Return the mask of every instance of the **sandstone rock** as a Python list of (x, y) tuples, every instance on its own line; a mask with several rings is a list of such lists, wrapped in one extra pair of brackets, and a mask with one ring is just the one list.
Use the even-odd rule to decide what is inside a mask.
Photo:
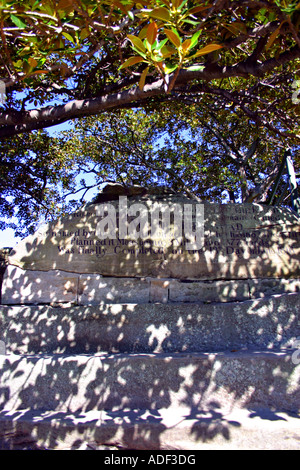
[(15, 266), (9, 265), (4, 276), (2, 294), (2, 304), (30, 304), (64, 302), (77, 303), (77, 295), (79, 275), (55, 270), (46, 272), (42, 271), (36, 271), (24, 270)]
[(170, 280), (157, 279), (153, 279), (151, 280), (150, 281), (150, 302), (168, 303), (169, 299), (169, 292)]
[(275, 294), (282, 293), (291, 293), (300, 292), (300, 279), (254, 279), (248, 281), (250, 297), (253, 298), (268, 296)]
[(300, 330), (299, 316), (300, 306), (300, 293), (292, 293), (234, 303), (194, 304), (174, 303), (106, 304), (64, 307), (54, 307), (50, 305), (12, 305), (0, 306), (0, 340), (6, 343), (6, 354), (79, 354), (105, 352), (125, 353), (200, 352), (251, 349), (249, 350), (269, 350), (288, 349), (292, 359), (293, 350), (299, 346)]
[(126, 186), (119, 183), (109, 183), (104, 187), (102, 192), (97, 195), (92, 204), (97, 204), (102, 203), (108, 201), (117, 200), (121, 196), (125, 196), (129, 197), (146, 195), (148, 190), (144, 187), (138, 185)]
[(175, 302), (225, 302), (246, 300), (249, 299), (249, 287), (247, 282), (239, 281), (193, 282), (183, 283), (173, 279), (170, 285), (170, 289), (169, 300)]
[[(154, 196), (123, 201), (111, 201), (106, 204), (98, 204), (90, 205), (66, 217), (46, 225), (42, 230), (20, 242), (9, 255), (9, 263), (22, 269), (43, 271), (58, 270), (81, 274), (97, 274), (110, 277), (135, 277), (168, 278), (192, 280), (234, 280), (254, 278), (297, 278), (300, 274), (300, 226), (298, 217), (286, 208), (271, 207), (255, 204), (210, 204), (198, 205), (187, 198), (168, 195), (158, 202)], [(173, 214), (171, 218), (185, 213), (188, 208), (193, 214), (193, 223), (198, 220), (195, 214), (200, 205), (204, 211), (203, 235), (198, 236), (204, 242), (192, 250), (184, 233), (182, 238), (178, 237), (173, 226), (157, 225), (157, 230), (151, 233), (152, 214), (156, 213), (160, 219), (166, 220), (169, 213)], [(121, 221), (126, 215), (127, 229), (121, 233)], [(144, 208), (147, 219), (143, 219), (139, 210)], [(110, 227), (109, 237), (105, 238), (106, 227)], [(145, 232), (137, 232), (140, 226)], [(111, 233), (115, 233), (115, 238), (111, 238)]]
[[(158, 410), (162, 408), (187, 408), (191, 410), (204, 411), (213, 410), (216, 415), (220, 407), (229, 412), (235, 407), (255, 409), (265, 409), (284, 410), (299, 414), (300, 392), (299, 386), (300, 372), (300, 365), (293, 365), (289, 352), (262, 352), (240, 351), (235, 352), (180, 354), (119, 354), (118, 356), (100, 353), (95, 355), (20, 356), (14, 355), (0, 356), (0, 384), (5, 393), (0, 394), (0, 408), (13, 411), (30, 409), (35, 410), (49, 410), (58, 412), (83, 413), (92, 409), (97, 410), (99, 418), (102, 410), (118, 411), (120, 414), (127, 410)], [(213, 408), (212, 403), (218, 404)]]
[(149, 283), (143, 280), (137, 279), (109, 278), (91, 274), (92, 275), (81, 275), (79, 280), (78, 305), (98, 305), (102, 303), (145, 303), (149, 302)]

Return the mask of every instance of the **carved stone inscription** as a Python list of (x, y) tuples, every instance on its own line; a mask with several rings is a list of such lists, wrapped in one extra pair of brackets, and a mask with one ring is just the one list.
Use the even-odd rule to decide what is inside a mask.
[[(99, 209), (97, 205), (90, 205), (86, 208), (48, 225), (40, 232), (23, 240), (12, 252), (9, 262), (24, 269), (45, 271), (55, 269), (80, 273), (97, 273), (108, 276), (133, 277), (151, 276), (164, 278), (168, 277), (182, 279), (228, 279), (274, 277), (297, 277), (300, 273), (300, 229), (299, 218), (288, 209), (264, 206), (256, 204), (204, 204), (204, 232), (203, 243), (192, 249), (183, 231), (179, 231), (173, 226), (168, 230), (160, 224), (151, 236), (137, 237), (130, 236), (130, 231), (125, 233), (118, 227), (115, 238), (101, 238), (99, 230)], [(117, 226), (122, 216), (118, 210), (118, 203), (114, 201)], [(131, 222), (137, 228), (137, 218), (132, 216), (128, 218), (129, 228)], [(191, 200), (180, 200), (174, 201), (182, 207), (187, 202), (191, 204)], [(148, 199), (145, 203), (150, 209), (154, 202)], [(167, 203), (170, 207), (174, 202), (171, 198)], [(193, 217), (193, 223), (197, 222), (196, 212)], [(107, 227), (111, 223), (107, 218)]]

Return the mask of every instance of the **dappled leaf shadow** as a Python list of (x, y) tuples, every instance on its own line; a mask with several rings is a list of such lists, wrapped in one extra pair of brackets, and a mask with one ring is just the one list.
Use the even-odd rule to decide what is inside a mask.
[[(3, 445), (14, 447), (14, 436), (23, 437), (42, 447), (54, 448), (63, 442), (71, 448), (85, 441), (133, 449), (159, 449), (174, 445), (180, 447), (191, 441), (198, 446), (218, 440), (229, 442), (244, 423), (230, 416), (233, 409), (247, 410), (249, 419), (281, 421), (281, 411), (298, 416), (300, 400), (300, 382), (299, 367), (291, 362), (291, 348), (299, 333), (300, 294), (296, 292), (288, 294), (260, 297), (259, 286), (251, 284), (255, 299), (235, 298), (234, 284), (227, 284), (223, 294), (232, 300), (226, 303), (205, 303), (199, 299), (192, 302), (186, 289), (186, 302), (170, 298), (170, 286), (166, 304), (150, 302), (151, 296), (141, 295), (141, 302), (110, 302), (106, 292), (113, 296), (109, 281), (99, 278), (106, 286), (105, 297), (95, 305), (68, 305), (56, 307), (49, 305), (3, 305), (0, 309), (0, 339), (6, 342), (7, 354), (0, 357), (1, 369), (0, 402), (0, 427)], [(184, 281), (191, 287), (201, 269), (206, 281), (217, 279), (260, 279), (265, 272), (268, 279), (290, 276), (296, 278), (299, 273), (299, 226), (295, 226), (292, 215), (289, 230), (280, 230), (278, 220), (262, 219), (262, 227), (247, 233), (239, 226), (247, 214), (241, 213), (228, 229), (235, 248), (224, 263), (222, 248), (207, 244), (204, 249), (209, 255), (197, 252), (187, 256), (180, 253), (162, 267), (160, 254), (152, 259), (153, 252), (149, 251), (135, 273), (136, 254), (126, 248), (126, 256), (105, 265), (109, 276), (141, 278), (145, 267), (150, 266), (150, 274), (158, 273), (178, 282), (180, 272), (184, 269)], [(43, 244), (32, 261), (34, 270), (48, 256), (51, 270), (61, 270), (59, 263), (65, 262), (63, 272), (79, 267), (80, 255), (74, 258), (72, 252), (53, 258), (58, 264), (53, 263)], [(28, 281), (29, 296), (39, 289), (39, 273), (34, 281)], [(278, 241), (277, 253), (271, 253), (273, 237)], [(90, 267), (96, 265), (97, 257), (85, 269), (87, 282)], [(247, 244), (254, 251), (246, 256), (242, 249)], [(57, 236), (52, 234), (53, 249), (57, 250)], [(212, 210), (209, 214), (211, 227), (215, 222)], [(270, 223), (276, 225), (276, 230), (268, 232)], [(216, 230), (222, 231), (222, 216), (220, 222)], [(288, 251), (281, 245), (287, 239)], [(104, 266), (98, 258), (98, 271)], [(218, 242), (217, 235), (207, 242)], [(35, 239), (32, 246), (38, 247)], [(61, 276), (52, 273), (55, 279)]]

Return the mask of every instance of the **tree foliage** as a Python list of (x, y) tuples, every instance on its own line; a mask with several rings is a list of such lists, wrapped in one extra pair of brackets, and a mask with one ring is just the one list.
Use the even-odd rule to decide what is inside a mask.
[(3, 142), (0, 149), (0, 229), (13, 228), (17, 236), (23, 236), (33, 232), (41, 221), (48, 221), (60, 215), (68, 210), (64, 201), (64, 193), (73, 187), (75, 175), (72, 159), (68, 160), (67, 154), (61, 156), (55, 144), (56, 139), (51, 138), (44, 130), (32, 133), (19, 135)]
[[(261, 129), (257, 124), (228, 108), (220, 112), (218, 102), (211, 101), (205, 106), (191, 104), (183, 108), (181, 103), (162, 104), (159, 110), (115, 110), (108, 115), (92, 116), (75, 120), (72, 127), (52, 138), (44, 131), (40, 131), (19, 135), (5, 141), (0, 152), (0, 205), (2, 228), (9, 226), (14, 228), (20, 236), (33, 232), (41, 221), (50, 220), (74, 210), (90, 200), (105, 183), (118, 182), (126, 186), (138, 184), (145, 187), (164, 186), (176, 192), (181, 192), (199, 200), (213, 202), (266, 202), (280, 166), (286, 146), (285, 140), (265, 128)], [(300, 149), (296, 138), (290, 142), (296, 170), (300, 170)], [(14, 215), (15, 222), (9, 220)]]
[(0, 7), (1, 60), (0, 76), (6, 87), (7, 100), (0, 114), (0, 138), (47, 127), (82, 116), (94, 115), (126, 107), (155, 106), (163, 100), (167, 102), (187, 96), (198, 102), (215, 97), (222, 97), (223, 103), (231, 103), (259, 125), (266, 126), (288, 138), (294, 131), (293, 126), (298, 113), (296, 84), (299, 76), (300, 42), (299, 32), (300, 20), (300, 3), (293, 0), (238, 0), (182, 0), (150, 0), (142, 2), (127, 0), (111, 1), (89, 0), (26, 0), (19, 2), (12, 0), (2, 0)]
[[(74, 131), (65, 133), (61, 150), (80, 164), (82, 168), (92, 168), (98, 184), (109, 181), (117, 181), (125, 185), (140, 184), (147, 187), (153, 185), (164, 185), (177, 191), (181, 191), (193, 197), (211, 201), (221, 201), (229, 198), (233, 201), (250, 202), (267, 201), (268, 191), (273, 183), (282, 160), (285, 149), (285, 141), (266, 129), (262, 130), (249, 119), (242, 122), (242, 116), (227, 110), (222, 113), (218, 112), (218, 103), (211, 102), (209, 106), (205, 107), (192, 104), (183, 109), (181, 103), (162, 105), (159, 111), (147, 112), (143, 111), (121, 110), (111, 113), (108, 118), (104, 116), (84, 118), (75, 122)], [(293, 154), (296, 168), (300, 168), (300, 147), (294, 138)]]
[[(34, 230), (40, 217), (47, 220), (73, 208), (84, 201), (88, 190), (108, 181), (117, 181), (128, 184), (162, 184), (198, 198), (219, 201), (226, 197), (236, 201), (266, 201), (285, 148), (292, 149), (295, 165), (299, 169), (300, 2), (293, 0), (148, 0), (141, 2), (126, 0), (113, 1), (90, 0), (23, 0), (2, 0), (0, 6), (0, 155), (1, 229), (7, 224), (6, 217), (17, 216), (19, 234)], [(43, 129), (73, 119), (75, 128), (62, 136), (50, 137)], [(68, 202), (72, 194), (79, 195), (79, 203)], [(82, 178), (82, 173), (93, 178)]]

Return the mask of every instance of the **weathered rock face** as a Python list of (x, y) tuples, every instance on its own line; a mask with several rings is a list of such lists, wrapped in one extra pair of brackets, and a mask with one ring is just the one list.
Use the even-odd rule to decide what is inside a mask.
[[(89, 204), (82, 209), (66, 217), (49, 224), (32, 236), (27, 237), (14, 248), (9, 257), (9, 264), (31, 271), (42, 271), (59, 270), (72, 273), (91, 274), (99, 274), (105, 276), (170, 278), (192, 280), (267, 278), (279, 278), (300, 277), (300, 227), (299, 218), (288, 209), (254, 204), (198, 204), (187, 198), (169, 195), (159, 199), (152, 196), (114, 200), (104, 204)], [(192, 245), (186, 235), (184, 214), (193, 212), (193, 222), (198, 223), (199, 235), (197, 244)], [(162, 217), (171, 213), (171, 224), (167, 231), (167, 218), (150, 233), (152, 215), (159, 205)], [(178, 235), (178, 224), (184, 223), (181, 227), (182, 239)], [(173, 217), (176, 217), (175, 229), (171, 229)], [(108, 239), (102, 235), (110, 230)], [(110, 236), (117, 229), (115, 239)], [(124, 220), (128, 225), (124, 232)], [(204, 213), (204, 226), (201, 218)], [(139, 228), (141, 236), (137, 237)]]
[(3, 276), (5, 272), (7, 264), (8, 264), (8, 260), (7, 260), (9, 253), (11, 249), (9, 248), (3, 248), (5, 249), (0, 249), (0, 304), (1, 302), (1, 296), (2, 286)]

